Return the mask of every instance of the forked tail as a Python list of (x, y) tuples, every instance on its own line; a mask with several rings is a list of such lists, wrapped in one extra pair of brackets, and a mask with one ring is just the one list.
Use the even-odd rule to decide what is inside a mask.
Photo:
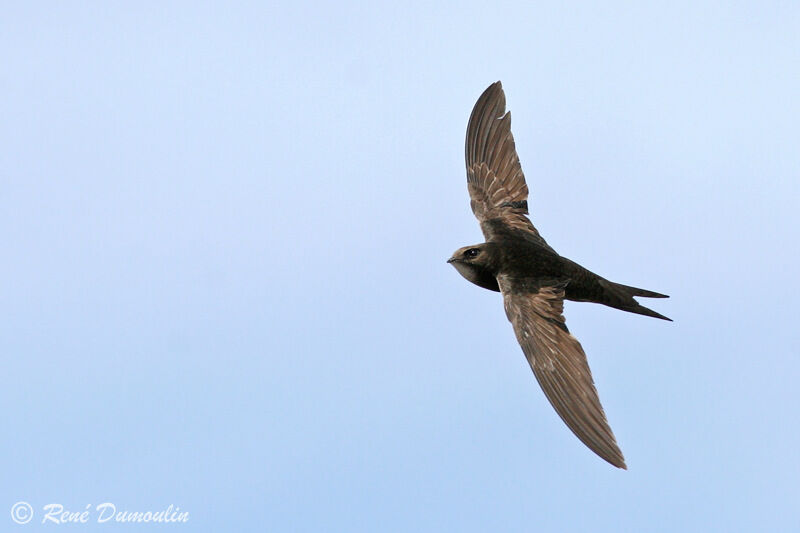
[(603, 279), (599, 282), (606, 290), (602, 303), (611, 307), (630, 312), (661, 319), (671, 321), (671, 319), (639, 304), (633, 296), (653, 298), (667, 298), (670, 296), (647, 290), (616, 283)]

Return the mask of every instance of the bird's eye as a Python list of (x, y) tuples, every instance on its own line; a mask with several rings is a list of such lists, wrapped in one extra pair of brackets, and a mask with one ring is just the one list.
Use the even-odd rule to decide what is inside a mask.
[(476, 248), (473, 248), (468, 250), (463, 254), (468, 258), (475, 258), (480, 252), (480, 250)]

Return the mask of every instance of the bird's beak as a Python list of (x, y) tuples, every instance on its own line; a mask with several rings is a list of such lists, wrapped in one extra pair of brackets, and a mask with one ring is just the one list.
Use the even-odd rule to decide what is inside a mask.
[(453, 263), (456, 259), (453, 257), (451, 257), (451, 258), (447, 260), (447, 262), (448, 264)]

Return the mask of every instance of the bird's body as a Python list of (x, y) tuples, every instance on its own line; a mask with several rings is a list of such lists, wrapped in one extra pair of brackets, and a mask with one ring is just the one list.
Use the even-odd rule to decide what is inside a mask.
[(449, 261), (465, 278), (481, 287), (502, 293), (507, 315), (536, 377), (554, 408), (575, 434), (596, 453), (615, 466), (625, 468), (624, 459), (608, 424), (594, 386), (586, 358), (578, 341), (569, 333), (562, 314), (564, 299), (598, 303), (630, 312), (663, 319), (669, 319), (639, 304), (633, 296), (662, 298), (666, 295), (612, 282), (561, 256), (547, 244), (526, 216), (528, 191), (510, 131), (510, 113), (505, 113), (505, 99), (501, 84), (497, 82), (489, 87), (478, 100), (469, 121), (466, 144), (466, 159), (471, 206), (482, 227), (487, 242), (458, 249)]
[[(630, 312), (670, 320), (665, 317), (639, 304), (632, 296), (663, 298), (665, 295), (611, 282), (557, 253), (551, 248), (526, 239), (523, 232), (512, 231), (508, 236), (503, 236), (483, 245), (483, 249), (491, 258), (487, 267), (476, 267), (453, 260), (453, 264), (465, 278), (484, 288), (499, 292), (498, 276), (505, 275), (519, 287), (531, 285), (536, 287), (550, 283), (565, 283), (565, 300), (598, 303)], [(464, 249), (472, 249), (482, 245), (475, 245)]]

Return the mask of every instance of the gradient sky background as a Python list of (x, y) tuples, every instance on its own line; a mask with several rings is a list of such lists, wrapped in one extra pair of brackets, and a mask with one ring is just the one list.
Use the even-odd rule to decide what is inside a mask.
[[(800, 187), (800, 8), (796, 2), (583, 3), (555, 6), (514, 3), (289, 3), (117, 3), (12, 2), (0, 18), (0, 277), (0, 349), (4, 366), (0, 383), (0, 522), (4, 531), (38, 531), (42, 505), (55, 502), (75, 511), (107, 501), (130, 511), (160, 510), (172, 504), (190, 512), (190, 523), (168, 527), (177, 531), (373, 532), (510, 531), (784, 532), (800, 530), (800, 393), (800, 336), (798, 332)], [(468, 284), (445, 261), (454, 249), (483, 240), (468, 205), (462, 139), (471, 107), (486, 85), (503, 80), (536, 225), (558, 252), (613, 280), (671, 294), (651, 306), (676, 320), (672, 324), (587, 304), (566, 303), (566, 320), (588, 355), (601, 397), (630, 469), (616, 470), (592, 454), (563, 426), (538, 387), (504, 315), (500, 296)], [(17, 500), (30, 501), (38, 515), (26, 527), (12, 524), (8, 511)], [(159, 526), (71, 526), (71, 530), (151, 530)]]

